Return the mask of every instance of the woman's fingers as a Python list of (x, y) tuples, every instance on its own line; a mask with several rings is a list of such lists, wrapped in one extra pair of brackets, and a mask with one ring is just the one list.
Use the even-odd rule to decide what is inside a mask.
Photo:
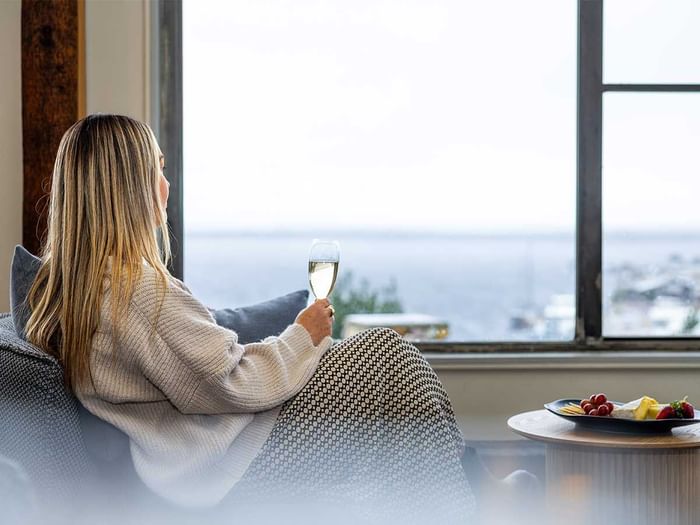
[(296, 321), (307, 329), (312, 339), (313, 344), (317, 345), (323, 338), (332, 334), (332, 330), (335, 311), (328, 299), (318, 299), (299, 314)]

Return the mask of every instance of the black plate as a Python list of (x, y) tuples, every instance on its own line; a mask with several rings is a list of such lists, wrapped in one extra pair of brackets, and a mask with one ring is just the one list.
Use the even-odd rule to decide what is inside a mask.
[[(695, 419), (677, 419), (651, 420), (636, 420), (616, 418), (608, 416), (568, 415), (558, 412), (558, 409), (570, 403), (579, 404), (581, 399), (560, 399), (543, 405), (547, 410), (556, 415), (574, 423), (581, 427), (597, 431), (636, 434), (645, 434), (666, 433), (670, 432), (672, 428), (700, 423), (700, 419), (697, 413)], [(615, 405), (622, 405), (623, 403), (612, 401)]]

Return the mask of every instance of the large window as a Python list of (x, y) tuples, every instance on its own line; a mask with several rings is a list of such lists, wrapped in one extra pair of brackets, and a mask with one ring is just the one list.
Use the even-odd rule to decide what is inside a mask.
[[(214, 307), (248, 304), (306, 286), (306, 259), (312, 238), (333, 238), (341, 242), (341, 278), (335, 298), (347, 307), (343, 314), (395, 312), (424, 316), (448, 331), (426, 332), (424, 350), (660, 348), (653, 337), (685, 338), (673, 348), (697, 348), (693, 337), (700, 333), (700, 218), (693, 203), (699, 165), (700, 71), (692, 54), (699, 46), (700, 6), (693, 0), (540, 0), (401, 2), (298, 2), (185, 0), (171, 22), (166, 21), (171, 63), (182, 67), (184, 113), (167, 113), (167, 101), (161, 100), (161, 137), (177, 152), (180, 139), (166, 129), (184, 129), (184, 175), (174, 173), (185, 213), (178, 208), (173, 219), (185, 280), (197, 295)], [(182, 56), (172, 42), (182, 42)]]
[(334, 300), (375, 291), (378, 301), (349, 301), (348, 309), (430, 315), (452, 341), (572, 339), (574, 322), (576, 4), (554, 0), (524, 3), (519, 0), (410, 2), (372, 0), (355, 2), (185, 2), (183, 18), (184, 52), (184, 156), (185, 279), (195, 292), (213, 306), (251, 303), (306, 286), (306, 260), (311, 238), (337, 238), (341, 245), (340, 282)]

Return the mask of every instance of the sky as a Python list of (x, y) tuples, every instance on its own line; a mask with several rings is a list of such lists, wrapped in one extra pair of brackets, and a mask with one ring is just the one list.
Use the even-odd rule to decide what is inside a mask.
[[(184, 149), (185, 226), (188, 231), (363, 230), (396, 230), (436, 232), (573, 232), (575, 222), (576, 160), (576, 0), (462, 0), (244, 1), (184, 0)], [(700, 207), (695, 204), (700, 186), (700, 94), (607, 94), (604, 101), (604, 224), (607, 229), (642, 230), (700, 230)], [(604, 74), (607, 82), (700, 82), (700, 3), (695, 0), (606, 0)]]

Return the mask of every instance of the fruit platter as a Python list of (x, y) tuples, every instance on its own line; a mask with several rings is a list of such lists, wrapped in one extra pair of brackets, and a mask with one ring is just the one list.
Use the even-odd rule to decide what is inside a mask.
[(557, 400), (544, 405), (547, 410), (582, 427), (598, 431), (628, 433), (665, 433), (670, 432), (672, 428), (700, 423), (700, 417), (696, 418), (694, 406), (685, 398), (667, 403), (662, 403), (651, 397), (647, 396), (628, 402), (610, 401), (604, 393), (599, 393), (583, 399), (573, 398)]

